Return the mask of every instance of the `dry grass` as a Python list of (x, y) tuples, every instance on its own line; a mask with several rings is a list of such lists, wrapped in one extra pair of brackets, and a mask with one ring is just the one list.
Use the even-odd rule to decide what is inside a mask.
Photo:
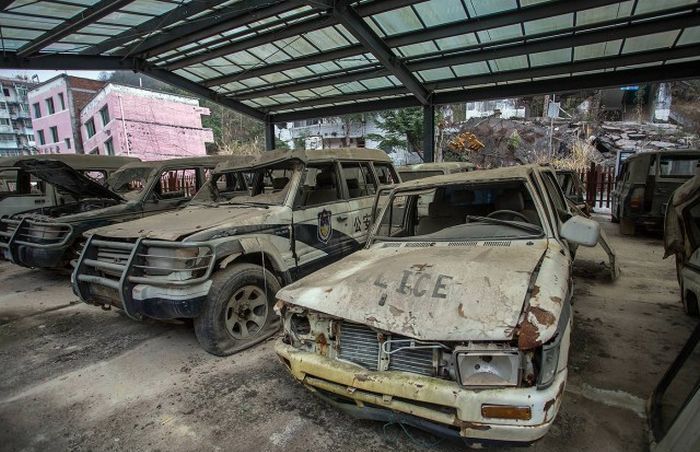
[(219, 143), (219, 155), (257, 155), (263, 152), (264, 147), (262, 141), (256, 138), (252, 141), (248, 142), (240, 142), (236, 141), (225, 143)]
[(551, 158), (547, 156), (541, 156), (542, 160), (536, 163), (548, 163), (558, 169), (568, 169), (578, 171), (584, 170), (589, 167), (591, 162), (597, 162), (599, 155), (595, 147), (580, 138), (573, 141), (570, 154), (564, 157), (559, 157)]

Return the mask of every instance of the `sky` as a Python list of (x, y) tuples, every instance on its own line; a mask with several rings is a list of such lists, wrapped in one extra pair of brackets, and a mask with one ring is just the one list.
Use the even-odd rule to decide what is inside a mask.
[(70, 71), (48, 70), (12, 70), (2, 69), (0, 72), (0, 76), (12, 78), (18, 75), (27, 75), (30, 79), (34, 74), (38, 75), (40, 82), (44, 82), (62, 73), (67, 73), (74, 76), (94, 79), (98, 79), (100, 74), (103, 71)]

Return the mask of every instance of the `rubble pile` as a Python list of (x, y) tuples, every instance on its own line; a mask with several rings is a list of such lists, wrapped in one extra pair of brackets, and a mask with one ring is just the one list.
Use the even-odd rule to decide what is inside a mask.
[(659, 123), (612, 122), (604, 122), (599, 125), (595, 132), (596, 144), (599, 150), (604, 153), (608, 152), (615, 155), (617, 150), (637, 152), (680, 149), (688, 149), (697, 145), (698, 137), (687, 132), (680, 127), (673, 124)]

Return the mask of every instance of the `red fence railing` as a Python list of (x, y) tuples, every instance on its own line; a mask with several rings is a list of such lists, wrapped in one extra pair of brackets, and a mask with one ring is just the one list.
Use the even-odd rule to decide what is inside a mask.
[(588, 169), (579, 171), (579, 175), (584, 185), (585, 195), (587, 204), (592, 207), (605, 207), (609, 208), (611, 205), (611, 194), (614, 186), (615, 174), (615, 167), (597, 165), (593, 163)]

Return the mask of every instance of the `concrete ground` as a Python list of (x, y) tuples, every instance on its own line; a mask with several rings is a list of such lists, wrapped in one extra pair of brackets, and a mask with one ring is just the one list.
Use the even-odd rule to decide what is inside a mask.
[[(0, 262), (0, 450), (185, 450), (208, 449), (237, 450), (333, 450), (337, 451), (390, 449), (411, 450), (461, 450), (461, 444), (395, 425), (353, 420), (326, 405), (291, 380), (274, 355), (270, 342), (224, 360), (204, 353), (198, 346), (190, 326), (152, 322), (136, 323), (114, 311), (106, 311), (79, 303), (70, 290), (67, 276), (20, 268)], [(570, 377), (560, 414), (549, 434), (532, 448), (537, 451), (637, 451), (647, 449), (643, 402), (686, 339), (695, 323), (682, 312), (673, 260), (662, 260), (663, 250), (659, 237), (620, 238), (616, 226), (606, 222), (604, 226), (618, 253), (623, 274), (616, 283), (609, 282), (601, 249), (580, 249), (575, 275), (575, 321), (570, 358)]]

